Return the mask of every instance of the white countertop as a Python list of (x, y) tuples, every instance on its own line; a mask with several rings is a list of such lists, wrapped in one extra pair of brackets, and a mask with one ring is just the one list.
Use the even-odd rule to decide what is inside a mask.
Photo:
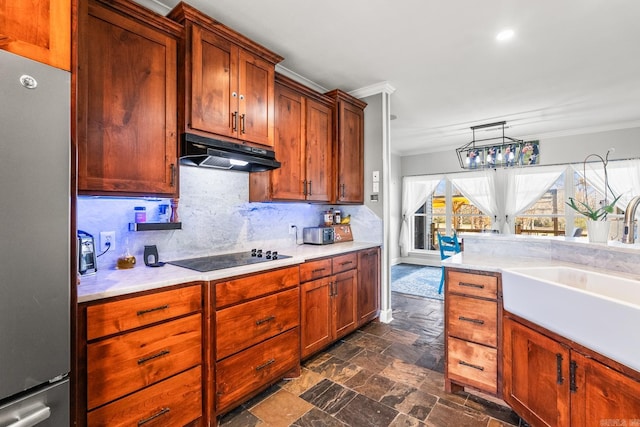
[[(268, 262), (201, 273), (196, 271), (168, 264), (155, 268), (146, 266), (142, 263), (137, 264), (133, 269), (119, 270), (115, 269), (99, 270), (95, 275), (81, 276), (77, 291), (77, 297), (79, 303), (154, 289), (195, 281), (211, 281), (283, 267), (300, 264), (308, 260), (330, 256), (380, 246), (380, 243), (364, 242), (345, 242), (326, 245), (300, 245), (279, 251), (283, 254), (292, 257)], [(206, 256), (212, 254), (202, 254)]]

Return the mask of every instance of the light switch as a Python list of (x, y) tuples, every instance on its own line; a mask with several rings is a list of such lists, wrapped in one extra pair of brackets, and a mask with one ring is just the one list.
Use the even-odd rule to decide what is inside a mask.
[(379, 193), (379, 182), (373, 182), (373, 193)]
[(374, 183), (379, 182), (379, 171), (373, 171), (372, 174), (372, 179)]

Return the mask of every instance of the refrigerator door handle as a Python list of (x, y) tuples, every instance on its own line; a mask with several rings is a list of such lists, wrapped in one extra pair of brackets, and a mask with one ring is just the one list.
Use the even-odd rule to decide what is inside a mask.
[(13, 423), (8, 425), (7, 427), (33, 427), (49, 418), (51, 414), (51, 408), (45, 406), (30, 414), (20, 419)]

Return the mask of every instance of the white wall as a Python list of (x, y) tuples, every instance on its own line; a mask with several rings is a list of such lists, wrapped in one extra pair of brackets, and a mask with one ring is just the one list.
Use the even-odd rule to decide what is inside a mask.
[[(382, 99), (380, 94), (378, 94), (361, 99), (368, 104), (365, 110), (365, 117), (364, 121), (365, 125), (364, 134), (365, 147), (364, 152), (364, 201), (365, 205), (374, 212), (378, 217), (383, 218), (383, 199), (385, 196), (382, 190), (381, 182), (378, 183), (380, 188), (378, 193), (373, 193), (373, 182), (372, 171), (378, 171), (380, 175), (380, 180), (387, 179), (383, 176), (383, 167), (382, 146), (383, 142), (382, 119)], [(375, 194), (378, 196), (378, 201), (372, 201), (371, 196)]]
[[(623, 159), (640, 157), (640, 128), (627, 129), (586, 134), (549, 138), (540, 138), (540, 164), (544, 165), (564, 163), (574, 163), (581, 162), (589, 154), (594, 153), (604, 156), (609, 148), (614, 147), (616, 151), (610, 155), (610, 159)], [(454, 147), (445, 151), (418, 155), (406, 156), (402, 157), (401, 167), (403, 176), (456, 172), (461, 171)]]

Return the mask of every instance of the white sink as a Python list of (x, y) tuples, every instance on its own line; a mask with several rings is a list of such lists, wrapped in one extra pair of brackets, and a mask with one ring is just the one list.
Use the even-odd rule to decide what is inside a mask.
[(537, 324), (636, 370), (640, 371), (640, 335), (637, 330), (640, 325), (640, 281), (563, 266), (555, 267), (532, 267), (505, 269), (502, 272), (503, 300), (505, 310)]

